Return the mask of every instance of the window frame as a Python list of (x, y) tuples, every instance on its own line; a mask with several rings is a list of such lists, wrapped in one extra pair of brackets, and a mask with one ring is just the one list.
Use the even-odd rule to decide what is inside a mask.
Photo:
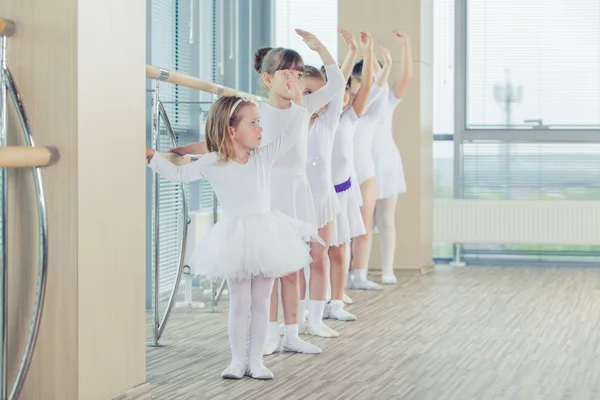
[[(493, 129), (469, 128), (467, 124), (467, 106), (468, 64), (467, 60), (468, 52), (468, 28), (467, 24), (468, 0), (455, 0), (455, 81), (454, 133), (453, 137), (454, 145), (454, 198), (461, 198), (463, 182), (462, 169), (462, 143), (477, 141), (495, 141), (505, 143), (516, 142), (533, 143), (600, 143), (600, 129)], [(447, 141), (447, 137), (439, 138)]]

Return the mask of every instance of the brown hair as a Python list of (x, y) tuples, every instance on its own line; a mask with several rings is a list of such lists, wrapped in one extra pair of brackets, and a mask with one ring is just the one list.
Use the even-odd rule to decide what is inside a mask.
[[(304, 61), (303, 60), (299, 53), (293, 50), (279, 47), (278, 48), (264, 47), (257, 50), (254, 57), (254, 69), (260, 74), (267, 73), (271, 75), (280, 70), (292, 70), (301, 72), (305, 71)], [(262, 78), (260, 83), (263, 83)]]
[(325, 82), (326, 80), (324, 75), (321, 71), (314, 67), (307, 64), (304, 68), (304, 76), (310, 78), (316, 78), (321, 80)]
[(223, 96), (216, 101), (210, 109), (205, 126), (205, 141), (209, 152), (217, 152), (219, 156), (219, 161), (225, 162), (233, 160), (236, 156), (234, 147), (229, 132), (230, 128), (237, 128), (241, 120), (241, 111), (246, 105), (254, 104), (249, 101), (243, 99), (231, 115), (231, 111), (234, 106), (241, 98), (236, 96)]

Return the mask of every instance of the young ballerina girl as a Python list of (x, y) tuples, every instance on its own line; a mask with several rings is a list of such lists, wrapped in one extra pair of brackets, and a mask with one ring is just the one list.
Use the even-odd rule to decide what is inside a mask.
[[(331, 246), (329, 250), (331, 286), (332, 299), (327, 306), (325, 313), (325, 317), (346, 321), (351, 321), (357, 318), (344, 309), (344, 290), (346, 283), (346, 246), (353, 238), (365, 233), (365, 229), (360, 211), (359, 195), (355, 191), (359, 190), (358, 183), (352, 179), (353, 172), (354, 138), (356, 125), (367, 106), (370, 99), (376, 98), (382, 91), (381, 87), (373, 84), (373, 41), (369, 35), (361, 33), (361, 43), (364, 53), (364, 58), (366, 65), (362, 72), (360, 79), (352, 78), (347, 82), (344, 98), (344, 109), (335, 136), (332, 155), (332, 178), (340, 205), (340, 211), (335, 218)], [(350, 71), (346, 71), (346, 79), (350, 78)]]
[[(308, 334), (324, 337), (338, 337), (339, 333), (325, 325), (323, 321), (327, 288), (327, 276), (326, 271), (328, 251), (334, 228), (333, 220), (340, 210), (339, 200), (334, 188), (331, 172), (331, 167), (333, 144), (342, 111), (345, 90), (342, 89), (327, 106), (313, 114), (310, 121), (308, 137), (308, 160), (306, 166), (307, 175), (312, 192), (316, 213), (319, 237), (324, 241), (325, 245), (315, 242), (311, 243), (311, 256), (313, 260), (310, 266), (310, 272), (308, 314), (308, 323), (304, 324), (306, 285), (304, 272), (300, 271), (300, 331), (305, 327)], [(316, 68), (309, 66), (305, 66), (305, 97), (321, 89), (325, 84), (327, 78)], [(352, 70), (358, 49), (356, 42), (350, 33), (342, 29), (338, 29), (349, 47), (348, 55), (341, 69), (344, 77), (349, 76)], [(364, 43), (371, 38), (365, 33), (361, 33), (361, 42)]]
[[(354, 137), (354, 165), (360, 187), (362, 201), (361, 212), (366, 233), (352, 240), (352, 255), (348, 282), (351, 289), (370, 290), (381, 290), (381, 286), (367, 279), (370, 244), (376, 198), (375, 174), (371, 151), (374, 130), (378, 123), (384, 116), (386, 97), (382, 95), (375, 99), (358, 123), (356, 129), (356, 133)], [(387, 82), (391, 67), (391, 56), (388, 50), (382, 46), (378, 46), (385, 60), (383, 69), (377, 78), (376, 85), (382, 88), (387, 87)], [(364, 63), (357, 63), (352, 75), (358, 75), (363, 67)]]
[[(304, 97), (304, 103), (310, 114), (297, 122), (301, 131), (298, 140), (285, 157), (274, 164), (271, 179), (271, 203), (273, 208), (289, 216), (313, 225), (317, 236), (317, 220), (312, 196), (306, 172), (308, 124), (312, 114), (330, 102), (344, 87), (344, 78), (332, 56), (325, 46), (311, 33), (300, 30), (296, 30), (310, 49), (317, 52), (321, 57), (329, 79), (326, 85), (313, 93)], [(268, 91), (268, 102), (260, 104), (261, 121), (265, 129), (264, 145), (277, 138), (289, 117), (291, 99), (284, 87), (286, 71), (290, 71), (300, 78), (304, 75), (304, 63), (299, 54), (292, 50), (280, 48), (265, 48), (257, 51), (255, 58), (255, 67)], [(299, 338), (299, 306), (300, 292), (298, 282), (298, 274), (290, 274), (281, 279), (284, 324), (283, 351), (313, 354), (321, 353), (321, 349)], [(266, 356), (279, 349), (280, 339), (277, 322), (278, 312), (278, 285), (275, 284), (271, 295), (269, 328), (263, 352)], [(302, 268), (300, 263), (298, 270)]]
[(412, 79), (413, 71), (411, 50), (409, 38), (404, 32), (396, 30), (392, 32), (403, 47), (403, 76), (387, 92), (385, 108), (385, 115), (382, 123), (376, 128), (373, 140), (372, 155), (375, 171), (375, 179), (377, 183), (377, 199), (375, 209), (375, 224), (379, 230), (382, 261), (382, 284), (395, 284), (397, 280), (393, 270), (393, 265), (396, 242), (395, 221), (395, 213), (398, 195), (407, 191), (400, 152), (394, 140), (392, 129), (393, 115), (396, 108), (405, 95)]
[[(304, 236), (309, 235), (314, 227), (270, 209), (270, 176), (273, 163), (287, 153), (299, 136), (301, 130), (297, 121), (309, 116), (303, 104), (299, 81), (288, 71), (284, 87), (292, 101), (284, 132), (268, 145), (259, 148), (262, 135), (257, 107), (252, 103), (234, 96), (223, 97), (216, 101), (209, 113), (206, 125), (206, 152), (198, 161), (182, 166), (176, 166), (151, 149), (146, 149), (146, 157), (152, 169), (170, 181), (187, 182), (204, 178), (209, 181), (220, 201), (224, 216), (198, 245), (193, 253), (192, 262), (197, 272), (210, 277), (226, 277), (230, 293), (229, 333), (232, 361), (221, 377), (228, 379), (239, 379), (246, 375), (256, 379), (273, 379), (273, 373), (263, 365), (262, 354), (268, 323), (269, 300), (274, 278), (297, 272), (301, 264), (311, 262)], [(251, 315), (249, 357), (246, 361), (247, 315)]]

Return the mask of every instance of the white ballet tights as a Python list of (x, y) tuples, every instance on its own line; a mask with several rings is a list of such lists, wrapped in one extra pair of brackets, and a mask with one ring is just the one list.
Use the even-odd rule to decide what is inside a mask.
[(391, 276), (394, 274), (393, 269), (393, 265), (395, 253), (396, 240), (395, 219), (395, 213), (397, 201), (397, 197), (377, 200), (375, 211), (375, 223), (378, 229), (380, 237), (382, 261), (382, 265), (381, 268), (383, 276)]
[(229, 321), (228, 329), (233, 363), (246, 366), (246, 340), (248, 328), (248, 315), (251, 315), (250, 334), (249, 363), (257, 362), (262, 363), (262, 351), (266, 338), (269, 319), (269, 303), (274, 280), (261, 276), (257, 276), (251, 279), (237, 280), (227, 279), (230, 300)]

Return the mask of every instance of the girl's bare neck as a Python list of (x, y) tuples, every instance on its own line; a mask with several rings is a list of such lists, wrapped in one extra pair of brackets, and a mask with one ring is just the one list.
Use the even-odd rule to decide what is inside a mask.
[(288, 109), (291, 107), (291, 100), (283, 98), (277, 95), (273, 94), (269, 97), (268, 103), (275, 108), (283, 110)]

